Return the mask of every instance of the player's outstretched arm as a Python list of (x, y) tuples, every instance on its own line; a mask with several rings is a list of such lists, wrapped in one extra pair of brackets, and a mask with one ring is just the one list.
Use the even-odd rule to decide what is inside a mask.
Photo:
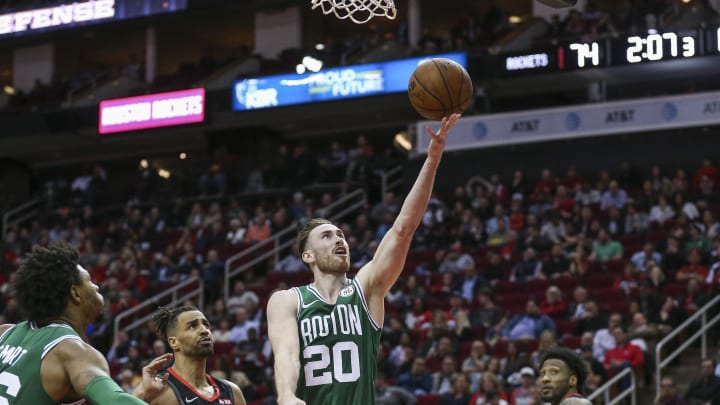
[(68, 339), (58, 344), (52, 351), (53, 356), (43, 361), (43, 370), (47, 360), (53, 362), (50, 367), (62, 367), (67, 375), (74, 390), (95, 405), (141, 405), (147, 403), (123, 391), (119, 386), (109, 375), (109, 366), (103, 355), (91, 346), (77, 339)]
[(268, 332), (273, 352), (275, 380), (277, 395), (277, 401), (279, 405), (302, 405), (306, 403), (295, 396), (300, 369), (300, 346), (297, 323), (297, 296), (291, 289), (275, 292), (270, 298), (267, 306)]
[[(443, 118), (439, 129), (436, 133), (426, 127), (426, 131), (431, 139), (427, 152), (427, 156), (415, 182), (410, 190), (392, 227), (386, 234), (380, 243), (373, 259), (360, 270), (357, 276), (369, 301), (382, 300), (402, 271), (413, 235), (420, 223), (427, 207), (431, 195), (437, 169), (439, 165), (448, 134), (459, 118), (460, 114), (453, 114), (449, 117)], [(382, 313), (373, 313), (373, 319), (382, 321)], [(375, 312), (374, 305), (370, 302), (371, 312)]]

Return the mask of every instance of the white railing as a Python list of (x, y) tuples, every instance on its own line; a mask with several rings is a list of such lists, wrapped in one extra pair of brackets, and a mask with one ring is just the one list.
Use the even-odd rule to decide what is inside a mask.
[(402, 166), (398, 166), (389, 170), (380, 172), (381, 184), (381, 198), (384, 198), (387, 192), (395, 189), (402, 184), (402, 176), (403, 170)]
[[(224, 289), (224, 297), (226, 301), (230, 298), (232, 278), (260, 263), (273, 257), (276, 263), (280, 258), (280, 253), (288, 248), (294, 243), (297, 230), (297, 224), (293, 224), (277, 233), (270, 238), (256, 244), (232, 256), (226, 260), (225, 266)], [(359, 189), (340, 198), (323, 209), (322, 216), (336, 222), (367, 204), (367, 196), (363, 189)], [(238, 265), (239, 261), (243, 263)]]
[[(174, 285), (168, 289), (122, 312), (115, 317), (114, 322), (114, 339), (117, 341), (121, 326), (123, 330), (129, 332), (144, 325), (151, 319), (157, 307), (161, 305), (171, 307), (175, 306), (191, 299), (196, 298), (196, 306), (203, 311), (204, 288), (202, 280), (194, 276)], [(122, 325), (122, 321), (127, 318), (131, 318), (143, 310), (147, 310), (148, 313), (137, 318), (127, 325)], [(191, 287), (196, 284), (195, 288)]]
[(37, 216), (41, 211), (40, 205), (50, 199), (52, 193), (48, 192), (41, 196), (32, 199), (24, 203), (5, 212), (2, 219), (2, 238), (5, 238), (8, 230), (11, 226), (20, 224)]
[[(604, 397), (604, 405), (613, 405), (620, 402), (629, 395), (631, 399), (631, 405), (636, 405), (636, 386), (635, 373), (631, 367), (627, 367), (613, 377), (600, 387), (587, 396), (588, 400), (592, 401), (597, 398), (602, 394)], [(630, 379), (630, 385), (627, 387), (614, 398), (610, 398), (611, 391), (612, 387), (622, 379), (627, 377), (628, 375)]]
[[(716, 314), (712, 319), (708, 320), (708, 312), (716, 306), (720, 301), (720, 295), (717, 295), (694, 314), (684, 321), (682, 324), (675, 328), (656, 345), (655, 354), (656, 367), (655, 374), (657, 393), (660, 389), (661, 377), (661, 370), (679, 355), (684, 350), (699, 338), (701, 338), (701, 358), (707, 358), (707, 331), (716, 323), (720, 320), (720, 313)], [(663, 347), (679, 334), (688, 328), (699, 319), (701, 323), (699, 330), (689, 337), (679, 346), (663, 360), (661, 360)]]

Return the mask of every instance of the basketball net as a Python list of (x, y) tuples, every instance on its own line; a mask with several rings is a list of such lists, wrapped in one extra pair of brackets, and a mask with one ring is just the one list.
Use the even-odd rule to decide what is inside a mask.
[(325, 15), (332, 13), (339, 19), (349, 19), (357, 24), (362, 24), (367, 22), (372, 18), (376, 16), (381, 16), (390, 19), (395, 19), (397, 13), (395, 7), (394, 0), (311, 0), (312, 5), (312, 9), (320, 8)]

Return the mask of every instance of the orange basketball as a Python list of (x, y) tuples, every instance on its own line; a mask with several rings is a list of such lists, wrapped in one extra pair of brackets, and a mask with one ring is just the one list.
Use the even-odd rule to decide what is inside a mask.
[(420, 115), (429, 120), (439, 120), (454, 113), (463, 113), (470, 105), (473, 99), (473, 87), (469, 74), (461, 65), (449, 59), (441, 58), (433, 58), (421, 63), (412, 74), (408, 87), (408, 92), (411, 104)]

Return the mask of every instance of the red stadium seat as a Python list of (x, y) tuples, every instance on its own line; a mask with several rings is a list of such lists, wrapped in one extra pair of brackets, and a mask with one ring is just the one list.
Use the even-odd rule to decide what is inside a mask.
[(436, 394), (431, 394), (433, 395), (419, 395), (415, 398), (417, 399), (416, 405), (438, 405), (440, 401), (441, 396)]

